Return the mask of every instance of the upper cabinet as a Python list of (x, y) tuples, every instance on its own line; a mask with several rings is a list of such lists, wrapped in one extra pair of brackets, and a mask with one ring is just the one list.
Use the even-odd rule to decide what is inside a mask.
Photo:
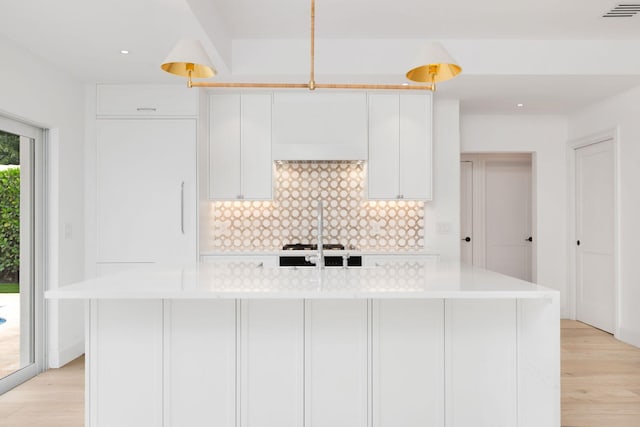
[(347, 92), (343, 93), (323, 92), (283, 92), (274, 94), (273, 109), (273, 160), (367, 160), (367, 101), (365, 92)]
[(396, 200), (400, 199), (417, 200), (432, 200), (432, 94), (405, 94), (371, 93), (368, 100), (369, 110), (368, 198), (379, 200)]
[(298, 161), (368, 161), (368, 198), (376, 200), (432, 200), (432, 99), (431, 94), (420, 93), (356, 92), (283, 92), (215, 93), (209, 96), (209, 198), (213, 200), (269, 200), (273, 198), (273, 160)]
[(189, 89), (184, 86), (150, 85), (97, 85), (97, 115), (102, 117), (115, 116), (160, 117), (197, 116), (197, 90)]
[(268, 93), (244, 94), (214, 94), (210, 96), (209, 175), (209, 198), (216, 200), (268, 200), (272, 198), (271, 121), (272, 95)]

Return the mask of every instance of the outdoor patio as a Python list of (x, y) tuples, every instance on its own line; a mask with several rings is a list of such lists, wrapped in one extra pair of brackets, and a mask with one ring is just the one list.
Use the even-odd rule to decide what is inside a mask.
[(20, 368), (20, 293), (0, 293), (0, 318), (7, 320), (0, 325), (0, 378), (5, 376)]

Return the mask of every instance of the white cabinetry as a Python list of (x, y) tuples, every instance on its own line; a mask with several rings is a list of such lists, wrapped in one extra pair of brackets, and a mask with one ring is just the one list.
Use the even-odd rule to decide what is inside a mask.
[(209, 198), (219, 200), (245, 199), (254, 200), (267, 200), (272, 198), (271, 124), (272, 94), (246, 94), (216, 94), (210, 96), (209, 174)]
[(366, 427), (368, 418), (368, 302), (364, 300), (307, 300), (305, 306), (305, 427)]
[(166, 117), (187, 116), (195, 117), (197, 113), (197, 91), (189, 89), (182, 85), (178, 86), (156, 85), (97, 85), (97, 116), (112, 116)]
[(196, 119), (98, 119), (96, 125), (96, 163), (97, 263), (115, 263), (192, 262), (196, 260)]
[(436, 254), (399, 254), (395, 255), (363, 255), (363, 267), (379, 267), (387, 265), (399, 265), (409, 263), (437, 263), (441, 257)]
[(236, 302), (232, 300), (165, 300), (164, 321), (165, 332), (164, 379), (165, 407), (164, 414), (164, 427), (202, 427), (207, 426), (236, 427)]
[[(560, 421), (559, 305), (557, 299), (480, 299), (244, 299), (92, 300), (88, 305), (89, 332), (87, 336), (88, 426), (149, 427), (215, 426), (224, 427), (468, 427), (559, 427)], [(176, 280), (183, 280), (181, 271), (176, 271)]]
[(200, 263), (217, 264), (234, 263), (251, 265), (257, 267), (270, 267), (274, 268), (278, 266), (279, 257), (275, 255), (200, 255)]
[(387, 427), (398, 426), (409, 427), (440, 426), (444, 425), (444, 336), (444, 300), (373, 300), (373, 306), (372, 393), (373, 427)]
[(517, 357), (516, 300), (447, 300), (446, 305), (446, 319), (445, 354), (448, 364), (446, 372), (446, 427), (460, 427), (472, 425), (478, 427), (510, 427), (518, 425), (517, 399), (518, 369)]
[(303, 345), (303, 302), (299, 300), (247, 300), (241, 302), (240, 357), (240, 402), (240, 427), (300, 427), (303, 423), (303, 362), (304, 358)]
[(274, 94), (273, 139), (273, 160), (366, 160), (367, 152), (367, 123), (366, 92), (320, 93), (316, 92), (288, 93)]
[(88, 362), (88, 381), (90, 385), (87, 405), (90, 409), (86, 425), (92, 426), (155, 427), (162, 425), (163, 391), (163, 332), (162, 325), (163, 313), (162, 302), (158, 300), (102, 300), (92, 302), (90, 311), (91, 323), (99, 326), (100, 341), (98, 345), (94, 338), (89, 349), (90, 358)]
[(369, 98), (369, 144), (368, 167), (368, 198), (384, 200), (395, 199), (432, 200), (432, 99), (430, 94), (406, 94), (370, 93)]

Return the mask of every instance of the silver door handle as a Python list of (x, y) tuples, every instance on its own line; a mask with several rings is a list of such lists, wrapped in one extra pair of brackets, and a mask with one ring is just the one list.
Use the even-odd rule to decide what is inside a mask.
[(181, 230), (182, 234), (185, 234), (184, 223), (184, 188), (185, 184), (184, 180), (181, 184), (181, 197), (180, 195), (181, 201), (181, 206), (180, 210), (181, 216), (180, 223), (181, 221)]

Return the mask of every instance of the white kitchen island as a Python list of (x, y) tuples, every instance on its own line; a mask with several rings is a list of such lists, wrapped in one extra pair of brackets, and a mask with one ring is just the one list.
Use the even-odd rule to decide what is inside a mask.
[(47, 292), (47, 298), (87, 299), (86, 425), (93, 427), (476, 427), (560, 427), (560, 347), (559, 292), (470, 266), (430, 261), (409, 263), (397, 262), (373, 268), (267, 268), (248, 263), (206, 264), (179, 267), (157, 266), (86, 281)]

